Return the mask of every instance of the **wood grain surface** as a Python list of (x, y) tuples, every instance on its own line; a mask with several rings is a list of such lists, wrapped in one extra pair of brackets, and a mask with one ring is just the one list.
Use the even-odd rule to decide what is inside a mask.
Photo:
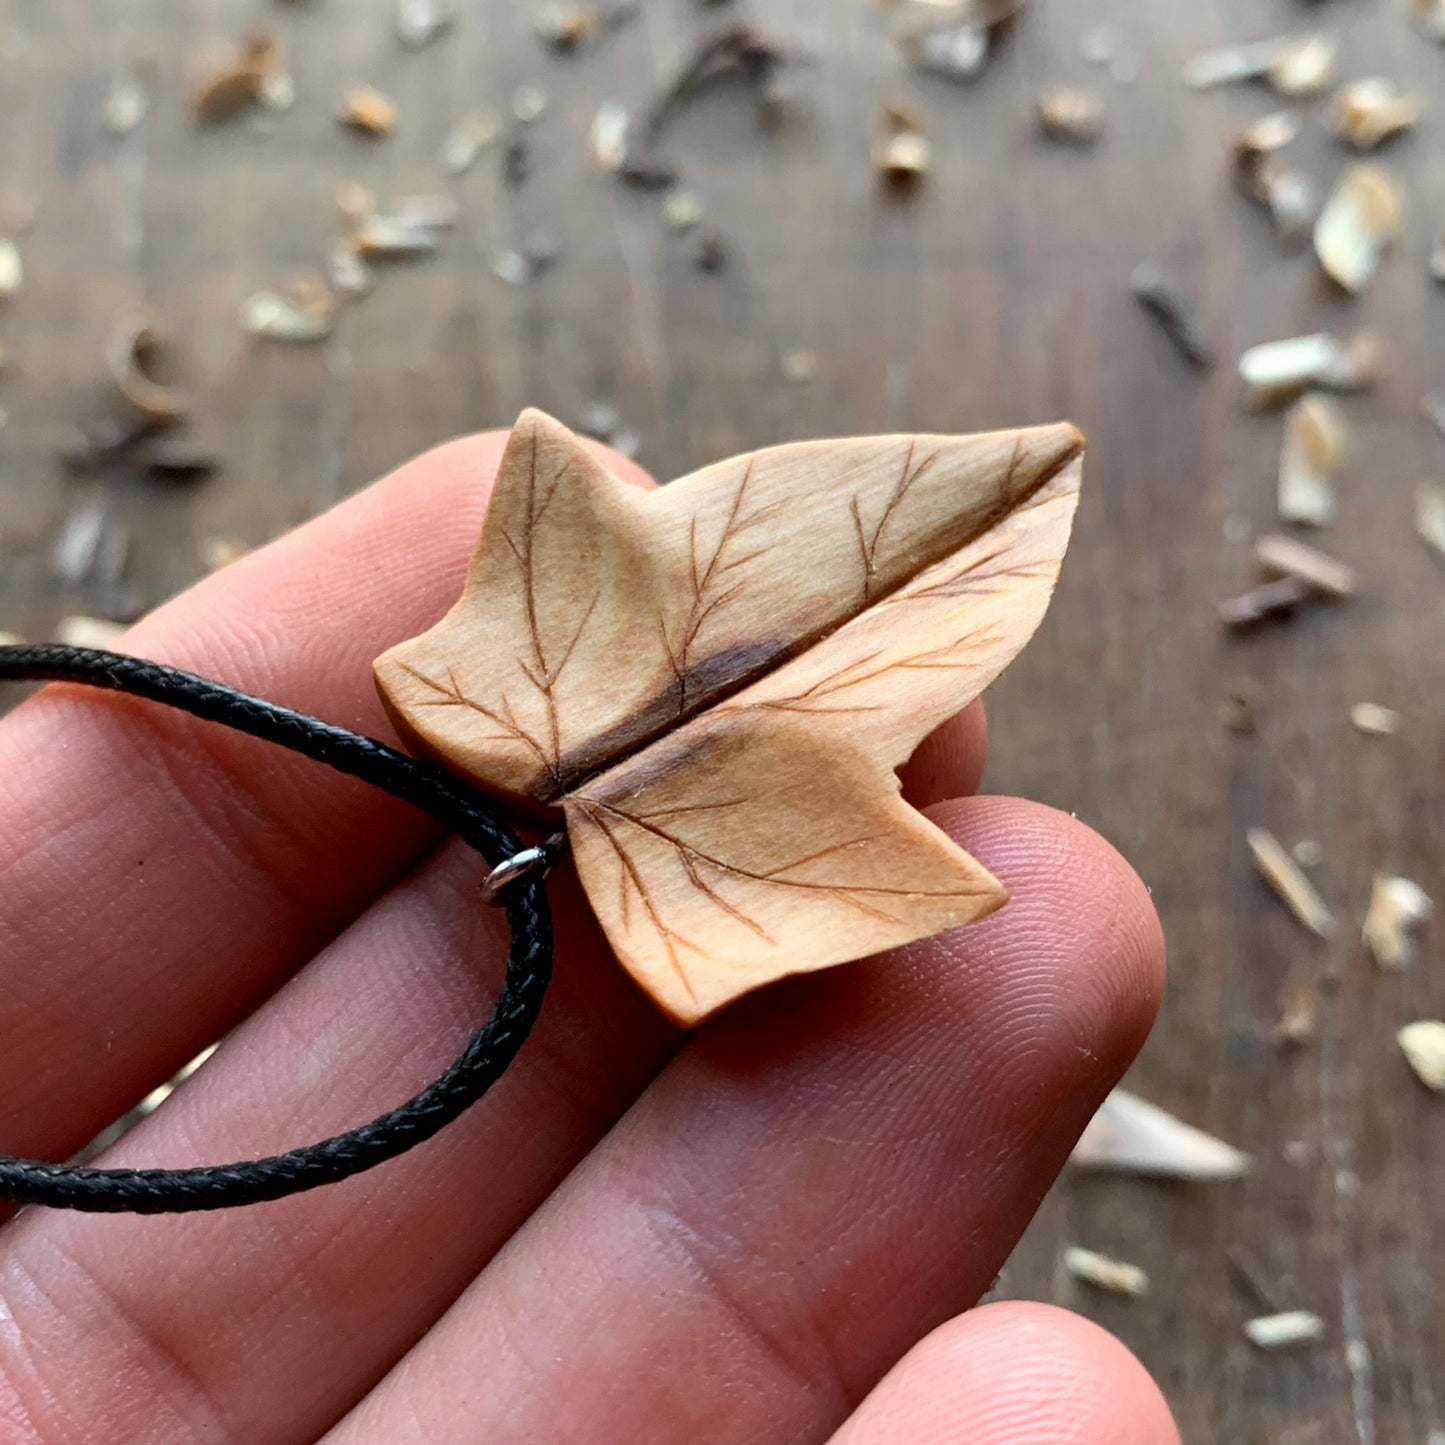
[[(0, 231), (21, 232), (27, 284), (0, 316), (8, 367), (0, 385), (0, 624), (34, 637), (99, 598), (56, 586), (47, 559), (55, 532), (79, 501), (103, 494), (134, 535), (127, 587), (151, 604), (193, 579), (206, 535), (262, 541), (446, 436), (511, 421), (529, 403), (571, 422), (594, 397), (615, 401), (655, 473), (672, 476), (747, 448), (836, 433), (987, 430), (1071, 418), (1090, 435), (1089, 479), (1058, 601), (1034, 645), (989, 697), (994, 738), (988, 785), (1074, 810), (1125, 851), (1154, 890), (1173, 963), (1164, 1015), (1129, 1083), (1148, 1098), (1252, 1152), (1256, 1171), (1238, 1185), (1165, 1186), (1090, 1177), (1057, 1187), (1001, 1279), (1000, 1293), (1061, 1300), (1117, 1331), (1161, 1380), (1188, 1439), (1283, 1445), (1421, 1445), (1445, 1427), (1445, 1111), (1410, 1075), (1393, 1044), (1400, 1024), (1445, 1013), (1445, 926), (1426, 931), (1412, 971), (1379, 975), (1357, 936), (1376, 870), (1403, 872), (1445, 902), (1445, 573), (1411, 531), (1413, 489), (1445, 469), (1441, 442), (1418, 412), (1421, 393), (1445, 383), (1445, 295), (1425, 277), (1430, 238), (1445, 214), (1445, 52), (1410, 32), (1399, 5), (1351, 0), (1034, 0), (981, 83), (968, 89), (904, 76), (863, 0), (778, 0), (769, 19), (796, 22), (820, 55), (807, 108), (795, 123), (762, 133), (745, 95), (719, 84), (675, 118), (663, 143), (734, 248), (726, 271), (703, 276), (651, 197), (620, 189), (595, 171), (583, 141), (599, 100), (640, 100), (708, 18), (691, 0), (646, 0), (638, 23), (570, 60), (541, 53), (522, 5), (487, 0), (431, 50), (399, 51), (385, 3), (264, 6), (257, 0), (0, 0), (5, 135), (0, 151)], [(1273, 102), (1253, 88), (1197, 96), (1179, 83), (1183, 57), (1215, 42), (1309, 24), (1341, 32), (1344, 75), (1390, 74), (1428, 97), (1426, 122), (1388, 154), (1408, 182), (1405, 234), (1370, 291), (1351, 301), (1324, 285), (1308, 253), (1286, 254), (1228, 180), (1227, 137)], [(1375, 393), (1340, 400), (1355, 434), (1333, 526), (1313, 538), (1360, 571), (1361, 595), (1243, 639), (1222, 635), (1215, 605), (1253, 580), (1252, 537), (1273, 528), (1280, 419), (1243, 410), (1232, 357), (1269, 338), (1361, 324), (1380, 332), (1387, 374)], [(462, 219), (436, 262), (392, 270), (322, 347), (253, 345), (235, 322), (245, 296), (313, 263), (336, 230), (335, 185), (356, 179), (387, 195), (433, 188), (438, 141), (458, 115), (542, 80), (553, 104), (534, 132), (532, 178), (508, 189), (491, 157), (457, 184)], [(195, 428), (225, 455), (225, 473), (191, 490), (65, 479), (54, 451), (100, 387), (106, 336), (139, 311), (181, 338), (197, 400)], [(193, 77), (262, 17), (281, 35), (300, 93), (289, 116), (198, 133), (184, 105)], [(1323, 849), (1315, 881), (1345, 925), (1330, 944), (1300, 930), (1251, 870), (1244, 831), (1255, 824)], [(1198, 295), (1220, 365), (1204, 373), (1187, 366), (1129, 295), (1130, 271), (1149, 258)], [(877, 100), (913, 104), (934, 140), (933, 171), (909, 201), (882, 194), (868, 165)], [(1096, 149), (1043, 146), (1031, 121), (1038, 88), (1070, 78), (1100, 85), (1110, 113)], [(1099, 1248), (1147, 1267), (1154, 1287), (1142, 1301), (1083, 1294), (1057, 1264), (1065, 1243)], [(152, 115), (124, 141), (105, 134), (100, 107), (115, 67), (136, 56), (160, 66)], [(1323, 1314), (1323, 1341), (1273, 1355), (1248, 1345), (1240, 1328), (1264, 1303)], [(376, 83), (400, 104), (398, 131), (379, 143), (342, 132), (332, 115), (342, 89)], [(517, 289), (491, 275), (490, 257), (545, 226), (565, 252), (548, 274)], [(1078, 57), (1079, 33), (1102, 20), (1117, 24), (1142, 63), (1135, 83), (1118, 85)], [(1318, 1038), (1288, 1053), (1273, 1039), (1282, 987), (1319, 984)], [(1259, 690), (1259, 728), (1249, 737), (1221, 727), (1218, 706), (1241, 685)], [(1347, 715), (1363, 699), (1399, 709), (1397, 737), (1361, 737)], [(1325, 180), (1345, 159), (1314, 125), (1299, 154)], [(801, 347), (817, 355), (810, 384), (785, 381), (779, 358)]]

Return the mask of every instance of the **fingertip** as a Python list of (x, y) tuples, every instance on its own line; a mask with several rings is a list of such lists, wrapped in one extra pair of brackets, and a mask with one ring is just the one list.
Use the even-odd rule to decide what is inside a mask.
[(973, 795), (981, 784), (987, 757), (988, 728), (982, 700), (976, 700), (968, 708), (945, 723), (924, 739), (899, 774), (905, 798), (914, 806), (921, 809), (949, 800)]
[(834, 1439), (834, 1445), (943, 1445), (967, 1439), (971, 1445), (1099, 1445), (1179, 1445), (1179, 1434), (1162, 1394), (1134, 1355), (1117, 1339), (1089, 1321), (1054, 1306), (1019, 1302), (985, 1306), (947, 1322), (915, 1346), (870, 1394)]
[(1138, 1052), (1154, 1023), (1162, 999), (1165, 977), (1165, 944), (1159, 919), (1146, 887), (1130, 864), (1106, 839), (1073, 816), (1032, 801), (1000, 796), (949, 801), (929, 809), (928, 816), (996, 875), (1010, 892), (1009, 903), (959, 936), (970, 949), (987, 951), (995, 938), (1006, 940), (1010, 956), (1030, 959), (1020, 982), (1066, 990), (1073, 1024), (1089, 1036), (1106, 1042), (1111, 1056), (1125, 1066)]

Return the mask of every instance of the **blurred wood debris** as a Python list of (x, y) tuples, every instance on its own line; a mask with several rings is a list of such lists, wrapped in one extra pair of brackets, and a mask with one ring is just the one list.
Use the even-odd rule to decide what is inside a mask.
[(328, 337), (334, 328), (337, 311), (335, 296), (317, 278), (303, 277), (292, 282), (284, 293), (261, 291), (249, 296), (241, 308), (240, 321), (244, 330), (260, 338), (291, 343), (316, 343)]
[(1247, 830), (1246, 838), (1256, 869), (1296, 919), (1311, 932), (1324, 939), (1333, 938), (1338, 930), (1337, 922), (1312, 883), (1273, 834), (1263, 827), (1254, 827)]
[(1281, 241), (1295, 242), (1307, 235), (1317, 219), (1321, 206), (1320, 191), (1314, 179), (1307, 172), (1282, 160), (1280, 153), (1300, 135), (1301, 121), (1293, 112), (1273, 112), (1236, 133), (1232, 145), (1236, 181), (1242, 192), (1269, 212)]
[(1363, 734), (1371, 736), (1387, 736), (1395, 734), (1399, 727), (1399, 714), (1392, 709), (1372, 702), (1359, 702), (1350, 709), (1350, 720), (1355, 729)]
[(1374, 277), (1383, 258), (1398, 237), (1403, 224), (1403, 194), (1395, 174), (1380, 165), (1358, 163), (1346, 168), (1314, 226), (1315, 251), (1326, 273), (1346, 291), (1359, 294)]
[(1248, 1155), (1173, 1116), (1127, 1090), (1115, 1088), (1086, 1127), (1070, 1157), (1070, 1164), (1078, 1168), (1148, 1177), (1198, 1181), (1219, 1181), (1240, 1178), (1251, 1170)]
[(425, 48), (452, 28), (457, 18), (457, 9), (445, 0), (396, 0), (395, 29), (398, 41), (405, 47), (413, 50)]
[(1436, 1093), (1445, 1093), (1445, 1022), (1437, 1020), (1421, 1020), (1407, 1025), (1400, 1030), (1397, 1036), (1398, 1043), (1408, 1062), (1422, 1083)]
[(1441, 558), (1445, 560), (1445, 483), (1432, 482), (1421, 485), (1417, 490), (1415, 500), (1415, 521), (1418, 534)]
[(1268, 534), (1256, 539), (1255, 555), (1262, 571), (1271, 576), (1293, 577), (1308, 584), (1314, 591), (1341, 599), (1354, 596), (1358, 589), (1358, 579), (1354, 569), (1294, 537), (1282, 534)]
[(1257, 1317), (1245, 1323), (1244, 1332), (1252, 1344), (1261, 1349), (1272, 1350), (1312, 1342), (1322, 1338), (1325, 1332), (1325, 1325), (1320, 1315), (1299, 1309), (1272, 1315)]
[(1278, 478), (1278, 511), (1283, 521), (1319, 527), (1333, 522), (1337, 508), (1335, 481), (1347, 453), (1350, 432), (1339, 405), (1319, 393), (1310, 393), (1294, 404), (1286, 418)]
[(1241, 354), (1238, 370), (1246, 388), (1246, 400), (1253, 408), (1265, 408), (1289, 402), (1310, 387), (1340, 392), (1362, 391), (1375, 385), (1381, 373), (1381, 346), (1372, 333), (1361, 332), (1348, 342), (1324, 332), (1256, 345)]
[(1422, 107), (1418, 98), (1403, 91), (1395, 82), (1383, 77), (1370, 77), (1352, 82), (1341, 89), (1335, 100), (1334, 124), (1337, 135), (1357, 150), (1370, 150), (1414, 127), (1422, 115)]
[(880, 109), (873, 151), (873, 167), (887, 183), (897, 190), (908, 190), (917, 185), (927, 174), (931, 165), (932, 148), (917, 117), (911, 112), (896, 106), (888, 105)]
[(1074, 1278), (1111, 1293), (1140, 1298), (1149, 1292), (1148, 1274), (1138, 1266), (1083, 1247), (1069, 1246), (1063, 1252), (1061, 1261), (1066, 1272)]
[(0, 240), (0, 301), (10, 300), (19, 292), (23, 281), (23, 265), (20, 250), (13, 240), (6, 238)]
[(1157, 262), (1145, 261), (1135, 268), (1130, 279), (1131, 290), (1142, 306), (1159, 321), (1160, 327), (1182, 357), (1195, 367), (1204, 368), (1212, 364), (1212, 351), (1206, 339), (1202, 319), (1192, 298), (1170, 282)]
[(1284, 96), (1295, 98), (1315, 96), (1327, 89), (1334, 79), (1338, 46), (1334, 37), (1322, 33), (1300, 37), (1285, 37), (1224, 46), (1196, 56), (1186, 63), (1183, 74), (1186, 85), (1194, 89), (1209, 89), (1224, 85), (1263, 80)]
[(1420, 31), (1430, 39), (1445, 43), (1445, 0), (1411, 0), (1412, 13), (1416, 24)]
[(246, 40), (232, 61), (203, 80), (194, 92), (193, 109), (201, 122), (218, 122), (233, 118), (261, 101), (269, 78), (286, 70), (277, 41), (268, 32), (259, 32)]
[(1414, 947), (1410, 932), (1428, 921), (1434, 912), (1432, 900), (1419, 885), (1403, 877), (1379, 873), (1374, 880), (1371, 899), (1362, 929), (1362, 938), (1378, 966), (1386, 970), (1407, 968), (1414, 961)]
[(116, 331), (107, 352), (107, 364), (114, 384), (123, 399), (136, 411), (154, 423), (165, 424), (178, 420), (189, 409), (190, 399), (180, 388), (165, 379), (165, 370), (171, 355), (166, 339), (158, 329), (148, 323), (136, 322)]
[(398, 124), (399, 112), (395, 102), (378, 89), (368, 86), (357, 86), (349, 89), (344, 93), (338, 118), (343, 125), (364, 135), (379, 138), (390, 134)]
[(919, 72), (961, 82), (972, 82), (985, 71), (996, 38), (1023, 8), (1023, 0), (878, 0), (879, 7), (888, 19), (895, 43), (913, 68)]
[(1104, 130), (1105, 110), (1102, 99), (1093, 92), (1070, 86), (1055, 85), (1041, 92), (1036, 103), (1036, 110), (1041, 131), (1047, 139), (1088, 146), (1097, 141)]

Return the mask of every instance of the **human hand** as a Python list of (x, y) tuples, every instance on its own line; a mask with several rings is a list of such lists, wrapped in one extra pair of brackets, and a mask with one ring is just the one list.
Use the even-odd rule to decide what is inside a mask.
[[(1162, 940), (1144, 888), (1119, 856), (1078, 822), (1022, 800), (972, 797), (983, 764), (984, 722), (976, 706), (927, 742), (905, 772), (907, 795), (1010, 886), (1013, 902), (994, 918), (884, 958), (783, 982), (681, 1037), (635, 991), (609, 954), (568, 871), (553, 875), (558, 975), (520, 1060), (477, 1109), (413, 1153), (336, 1187), (239, 1212), (138, 1218), (27, 1211), (0, 1228), (0, 1437), (9, 1442), (338, 1441), (351, 1445), (807, 1441), (1083, 1445), (1175, 1445), (1161, 1397), (1125, 1350), (1086, 1322), (1038, 1305), (992, 1305), (952, 1319), (985, 1292), (1087, 1120), (1148, 1033), (1161, 988)], [(55, 687), (0, 723), (0, 1041), (0, 1149), (62, 1159), (208, 1042), (234, 1029), (207, 1067), (100, 1163), (180, 1167), (268, 1154), (339, 1131), (393, 1106), (439, 1074), (491, 1008), (506, 951), (505, 926), (476, 897), (483, 861), (401, 804), (296, 756), (138, 700)], [(493, 434), (444, 446), (292, 535), (208, 579), (136, 626), (122, 646), (381, 738), (391, 733), (370, 682), (371, 658), (433, 622), (457, 594), (504, 439)]]

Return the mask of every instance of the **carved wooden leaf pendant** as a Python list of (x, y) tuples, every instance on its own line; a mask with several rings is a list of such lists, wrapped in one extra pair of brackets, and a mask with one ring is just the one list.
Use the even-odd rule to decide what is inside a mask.
[(531, 410), (515, 425), (461, 600), (436, 627), (377, 659), (377, 684), (395, 720), (411, 741), (504, 797), (565, 815), (580, 879), (620, 961), (669, 1015), (690, 1025), (747, 991), (778, 978), (854, 959), (977, 919), (1007, 901), (1002, 885), (901, 798), (896, 771), (927, 734), (979, 694), (1026, 644), (1045, 612), (1068, 540), (1080, 479), (1083, 438), (1069, 425), (969, 436), (896, 436), (789, 444), (724, 461), (652, 493), (621, 483), (561, 424)]

